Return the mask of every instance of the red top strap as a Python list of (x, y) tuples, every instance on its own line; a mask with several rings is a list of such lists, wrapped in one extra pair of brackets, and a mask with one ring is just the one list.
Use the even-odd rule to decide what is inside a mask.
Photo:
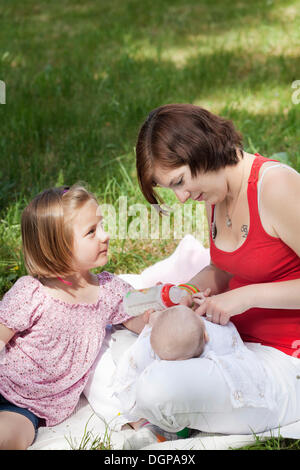
[(259, 172), (260, 169), (262, 165), (263, 164), (268, 161), (273, 161), (279, 163), (278, 160), (275, 160), (264, 157), (258, 153), (255, 153), (256, 158), (253, 163), (248, 181), (248, 183), (257, 183)]

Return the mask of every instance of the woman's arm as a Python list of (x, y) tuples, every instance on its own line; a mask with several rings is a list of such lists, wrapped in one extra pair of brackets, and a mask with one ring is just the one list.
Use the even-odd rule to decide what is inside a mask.
[(218, 268), (212, 263), (211, 264), (202, 269), (197, 275), (192, 278), (189, 282), (197, 287), (200, 291), (204, 291), (207, 287), (211, 289), (211, 295), (215, 295), (226, 291), (228, 288), (229, 280), (233, 277), (230, 273), (223, 271)]
[(300, 279), (286, 281), (269, 283), (255, 284), (243, 287), (243, 293), (249, 300), (248, 308), (265, 308), (288, 309), (300, 309)]

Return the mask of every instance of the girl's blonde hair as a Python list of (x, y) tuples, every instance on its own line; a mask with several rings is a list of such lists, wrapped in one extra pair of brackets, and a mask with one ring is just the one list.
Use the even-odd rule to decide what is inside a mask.
[(45, 278), (70, 275), (74, 273), (72, 266), (73, 260), (73, 245), (74, 239), (72, 222), (79, 209), (89, 200), (93, 200), (98, 204), (96, 197), (85, 188), (84, 184), (80, 183), (76, 183), (70, 187), (64, 186), (46, 189), (35, 197), (23, 211), (21, 220), (22, 242), (22, 246), (25, 264), (28, 274), (38, 278)]

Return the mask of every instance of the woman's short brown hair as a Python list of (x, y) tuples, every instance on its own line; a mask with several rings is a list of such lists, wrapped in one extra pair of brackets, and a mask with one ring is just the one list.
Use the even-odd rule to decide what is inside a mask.
[(73, 227), (72, 222), (77, 212), (84, 204), (90, 200), (94, 200), (98, 203), (94, 195), (86, 189), (82, 183), (77, 183), (70, 187), (64, 186), (46, 189), (35, 197), (23, 211), (21, 219), (22, 247), (25, 265), (28, 273), (34, 277), (39, 278), (66, 276), (74, 273), (74, 269), (72, 269), (73, 257)]
[(138, 180), (142, 191), (146, 199), (152, 204), (156, 204), (162, 201), (153, 188), (157, 185), (153, 179), (154, 166), (158, 165), (164, 168), (174, 169), (184, 165), (188, 165), (193, 176), (202, 171), (215, 171), (228, 165), (235, 165), (238, 161), (237, 150), (242, 151), (242, 136), (235, 128), (232, 121), (216, 115), (201, 107), (190, 104), (169, 104), (157, 108), (151, 111), (139, 132), (136, 148), (136, 160)]

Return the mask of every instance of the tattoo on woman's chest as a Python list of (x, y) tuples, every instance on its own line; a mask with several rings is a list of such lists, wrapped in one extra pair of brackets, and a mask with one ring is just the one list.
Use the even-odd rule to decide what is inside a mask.
[(248, 232), (248, 225), (243, 224), (241, 227), (242, 236), (243, 238), (247, 238)]

